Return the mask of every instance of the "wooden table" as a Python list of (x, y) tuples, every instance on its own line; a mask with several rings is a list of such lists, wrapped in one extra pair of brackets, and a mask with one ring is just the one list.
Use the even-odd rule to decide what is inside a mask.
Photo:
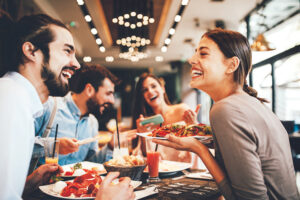
[[(178, 172), (171, 175), (160, 176), (161, 182), (154, 184), (158, 189), (158, 193), (144, 198), (142, 199), (153, 200), (199, 200), (203, 199), (216, 200), (220, 197), (220, 193), (214, 181), (210, 180), (191, 179), (184, 176), (182, 172)], [(29, 197), (23, 200), (57, 200), (57, 198), (49, 196), (43, 193), (38, 189), (36, 192)], [(143, 174), (142, 178), (143, 184), (135, 190), (140, 190), (145, 189), (151, 185), (146, 183), (147, 175)]]

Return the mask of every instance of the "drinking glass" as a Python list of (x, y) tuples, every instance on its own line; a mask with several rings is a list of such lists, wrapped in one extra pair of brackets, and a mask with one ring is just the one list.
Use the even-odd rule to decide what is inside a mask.
[(117, 133), (114, 133), (114, 143), (113, 158), (122, 157), (126, 155), (129, 155), (128, 144), (127, 133), (125, 132), (121, 132), (119, 133), (120, 145), (120, 149), (119, 146), (118, 141), (118, 137)]
[[(54, 163), (58, 164), (59, 150), (59, 140), (55, 140), (51, 138), (47, 140), (46, 140), (44, 144), (45, 158), (45, 162), (46, 164), (50, 164)], [(54, 148), (55, 145), (55, 150)]]
[(147, 156), (147, 161), (149, 176), (147, 180), (147, 182), (152, 183), (158, 182), (160, 181), (159, 176), (159, 161), (160, 153), (155, 150), (156, 144), (151, 141), (153, 140), (149, 139), (145, 139)]

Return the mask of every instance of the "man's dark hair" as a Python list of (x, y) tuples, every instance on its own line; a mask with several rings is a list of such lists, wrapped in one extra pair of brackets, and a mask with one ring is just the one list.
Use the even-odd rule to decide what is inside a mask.
[[(16, 22), (12, 22), (8, 23), (8, 19), (1, 17), (0, 20), (0, 29), (6, 31), (1, 31), (0, 35), (2, 40), (8, 41), (0, 48), (4, 48), (0, 50), (1, 55), (0, 58), (3, 58), (5, 60), (1, 62), (3, 62), (6, 68), (6, 71), (18, 71), (19, 64), (25, 64), (25, 59), (24, 55), (22, 51), (22, 45), (26, 42), (31, 42), (35, 47), (34, 51), (41, 50), (44, 56), (44, 62), (49, 62), (49, 43), (54, 41), (55, 37), (54, 32), (50, 29), (50, 25), (55, 25), (63, 28), (68, 29), (63, 23), (47, 15), (41, 14), (36, 15), (24, 16), (20, 20)], [(3, 52), (7, 52), (5, 54), (9, 56), (3, 56)]]
[(98, 91), (99, 86), (102, 86), (104, 78), (105, 79), (106, 78), (110, 79), (116, 86), (120, 82), (116, 76), (111, 73), (108, 69), (99, 65), (92, 65), (88, 66), (83, 66), (75, 72), (71, 79), (69, 81), (70, 90), (73, 92), (78, 94), (82, 92), (87, 84), (89, 83), (94, 87), (95, 91)]

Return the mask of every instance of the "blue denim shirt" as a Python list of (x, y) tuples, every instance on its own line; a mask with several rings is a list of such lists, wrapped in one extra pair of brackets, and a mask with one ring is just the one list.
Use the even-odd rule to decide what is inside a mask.
[[(50, 120), (50, 116), (54, 106), (54, 98), (56, 98), (57, 104), (57, 109), (49, 136), (52, 140), (55, 135), (56, 124), (58, 124), (58, 132), (57, 137), (60, 138), (64, 137), (71, 138), (75, 138), (78, 140), (82, 140), (88, 138), (93, 137), (98, 134), (98, 123), (95, 117), (91, 114), (84, 116), (80, 118), (81, 114), (79, 109), (73, 101), (71, 93), (69, 93), (64, 97), (49, 97), (48, 101), (44, 105), (44, 112), (42, 116), (35, 119), (35, 126), (36, 140), (33, 155), (33, 157), (44, 157), (43, 144), (43, 140), (47, 140), (47, 138), (41, 138), (45, 130), (49, 120)], [(83, 161), (85, 160), (102, 163), (106, 161), (106, 153), (108, 156), (111, 154), (106, 151), (110, 151), (107, 146), (100, 151), (98, 150), (98, 146), (97, 142), (93, 142), (88, 144), (82, 145), (80, 146), (78, 151), (70, 154), (64, 155), (59, 155), (59, 164), (64, 165)], [(39, 164), (44, 163), (44, 158), (39, 160)]]

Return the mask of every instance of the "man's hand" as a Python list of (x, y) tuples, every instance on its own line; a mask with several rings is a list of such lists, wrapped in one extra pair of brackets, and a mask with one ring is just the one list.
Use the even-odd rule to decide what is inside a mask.
[(77, 152), (79, 148), (79, 145), (77, 143), (78, 140), (74, 138), (58, 138), (59, 142), (60, 140), (59, 147), (59, 154), (64, 154), (62, 155), (69, 154), (75, 152)]
[(118, 184), (112, 184), (112, 181), (118, 177), (119, 176), (119, 172), (110, 172), (102, 182), (98, 192), (95, 200), (121, 200), (119, 199), (126, 200), (134, 200), (135, 196), (134, 191), (133, 193), (133, 188), (130, 184), (130, 178), (126, 177), (120, 179)]
[(63, 172), (63, 168), (56, 164), (44, 164), (39, 167), (31, 174), (27, 177), (24, 190), (24, 194), (25, 196), (29, 194), (35, 190), (41, 185), (48, 183), (50, 183), (49, 182), (51, 175), (52, 175)]

